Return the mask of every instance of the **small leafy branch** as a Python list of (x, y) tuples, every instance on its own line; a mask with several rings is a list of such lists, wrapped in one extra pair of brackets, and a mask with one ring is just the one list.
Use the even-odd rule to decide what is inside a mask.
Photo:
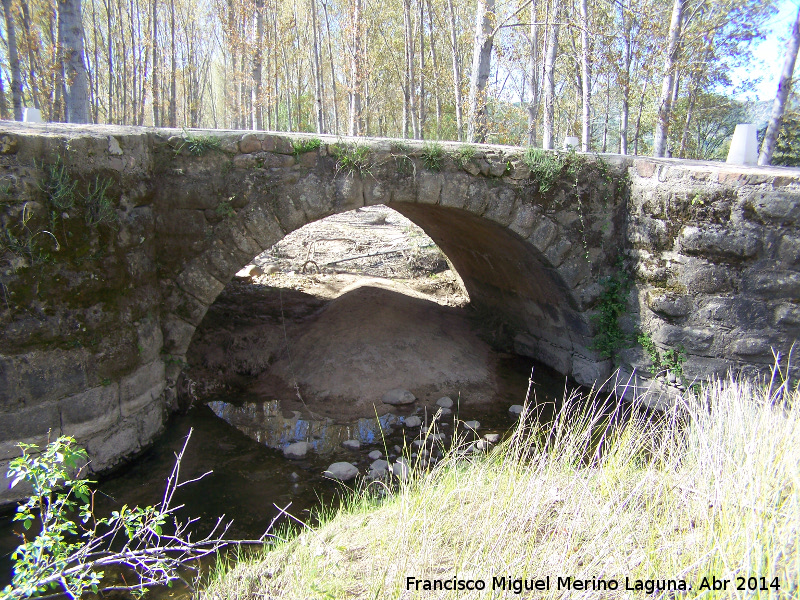
[(85, 220), (87, 225), (91, 226), (106, 225), (115, 227), (118, 221), (118, 217), (114, 209), (112, 200), (107, 195), (108, 190), (113, 181), (108, 179), (97, 176), (92, 184), (90, 184), (85, 200), (86, 208)]
[(676, 348), (668, 348), (661, 353), (652, 339), (651, 335), (647, 332), (640, 332), (637, 336), (637, 340), (644, 350), (650, 359), (651, 363), (650, 369), (651, 375), (655, 377), (663, 373), (671, 373), (678, 381), (684, 381), (683, 365), (687, 359), (686, 349), (681, 345)]
[(421, 154), (421, 156), (424, 166), (431, 171), (440, 171), (443, 165), (445, 153), (440, 143), (436, 142), (425, 142)]
[(597, 328), (592, 348), (597, 351), (605, 358), (615, 358), (616, 354), (620, 349), (630, 346), (630, 336), (623, 331), (620, 324), (620, 319), (627, 311), (627, 303), (632, 283), (631, 279), (624, 267), (624, 263), (621, 258), (616, 261), (617, 269), (613, 274), (600, 280), (600, 284), (603, 288), (597, 306), (597, 312), (590, 318)]
[(234, 196), (226, 200), (221, 201), (215, 209), (215, 214), (221, 217), (226, 218), (230, 218), (235, 217), (236, 213), (231, 203), (231, 201), (236, 197)]
[(370, 174), (371, 162), (369, 157), (370, 153), (369, 147), (356, 143), (339, 142), (332, 147), (332, 153), (335, 157), (337, 161), (336, 168), (336, 172), (344, 171), (350, 174), (357, 174), (363, 177)]
[(319, 138), (312, 138), (310, 139), (296, 139), (292, 140), (293, 154), (296, 158), (302, 154), (314, 151), (320, 148), (322, 143)]
[[(33, 492), (29, 499), (18, 507), (14, 520), (21, 522), (27, 533), (36, 526), (39, 530), (31, 540), (23, 533), (22, 543), (12, 554), (14, 565), (12, 583), (0, 591), (0, 600), (10, 600), (32, 597), (58, 590), (76, 600), (89, 591), (96, 593), (124, 590), (139, 598), (152, 586), (169, 585), (178, 580), (188, 584), (182, 574), (187, 570), (197, 572), (197, 560), (210, 555), (231, 544), (263, 544), (267, 533), (258, 541), (233, 542), (222, 539), (229, 525), (219, 518), (209, 534), (198, 541), (192, 541), (188, 528), (196, 519), (181, 522), (175, 514), (182, 505), (172, 507), (174, 495), (178, 489), (209, 474), (181, 482), (179, 478), (180, 465), (191, 435), (191, 429), (182, 449), (176, 456), (176, 463), (168, 479), (162, 503), (142, 508), (124, 506), (106, 518), (97, 518), (94, 513), (94, 500), (89, 481), (75, 476), (87, 462), (87, 454), (71, 437), (61, 436), (39, 453), (37, 445), (19, 444), (23, 455), (10, 461), (11, 488), (24, 481), (32, 486)], [(121, 570), (124, 582), (137, 581), (124, 586), (102, 586), (105, 569)]]

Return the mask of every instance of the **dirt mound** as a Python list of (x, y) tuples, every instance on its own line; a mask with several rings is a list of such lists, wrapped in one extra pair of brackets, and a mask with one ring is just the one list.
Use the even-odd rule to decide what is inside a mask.
[(360, 283), (331, 302), (319, 315), (290, 334), (289, 346), (291, 362), (286, 354), (271, 367), (270, 374), (278, 376), (291, 385), (296, 381), (308, 400), (315, 402), (346, 401), (351, 410), (378, 401), (385, 390), (402, 387), (410, 390), (421, 399), (470, 389), (472, 396), (490, 392), (493, 382), (491, 353), (488, 346), (474, 334), (464, 312), (401, 292), (389, 285), (379, 285), (374, 280)]

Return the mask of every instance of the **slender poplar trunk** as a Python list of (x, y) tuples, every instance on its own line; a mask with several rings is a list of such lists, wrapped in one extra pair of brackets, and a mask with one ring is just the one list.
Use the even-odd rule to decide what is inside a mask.
[(455, 14), (452, 0), (448, 0), (448, 7), (452, 53), (452, 61), (454, 92), (454, 97), (457, 128), (457, 136), (459, 141), (463, 141), (464, 137), (463, 118), (463, 99), (461, 91), (461, 67), (457, 39), (457, 34), (455, 20)]
[(486, 88), (491, 69), (491, 56), (493, 48), (493, 28), (495, 0), (477, 0), (472, 66), (470, 80), (468, 130), (467, 135), (469, 142), (485, 142), (488, 132), (488, 112)]
[(537, 142), (537, 131), (536, 126), (538, 117), (540, 96), (540, 84), (538, 67), (539, 59), (539, 26), (537, 23), (537, 3), (535, 0), (531, 3), (530, 18), (529, 49), (527, 82), (530, 95), (530, 101), (527, 107), (528, 119), (528, 123), (527, 142), (528, 146), (535, 146)]
[(589, 152), (591, 148), (591, 126), (590, 122), (591, 116), (591, 62), (589, 38), (589, 27), (588, 4), (587, 0), (581, 0), (580, 4), (581, 26), (581, 47), (582, 103), (582, 152)]
[(553, 0), (552, 13), (551, 12), (552, 22), (548, 36), (544, 73), (544, 111), (543, 134), (543, 148), (552, 150), (554, 146), (555, 88), (555, 79), (554, 72), (558, 42), (560, 9), (561, 5), (560, 0)]
[(320, 56), (317, 19), (316, 0), (310, 0), (312, 21), (313, 49), (312, 61), (315, 90), (315, 111), (316, 129), (317, 133), (321, 134), (325, 133), (324, 129), (323, 114), (322, 81), (322, 76), (320, 68)]
[(14, 115), (14, 119), (18, 121), (22, 121), (22, 81), (18, 53), (16, 34), (16, 30), (12, 13), (12, 5), (11, 0), (2, 0), (6, 27), (9, 64), (11, 76), (12, 103)]
[(665, 156), (668, 143), (668, 130), (672, 103), (673, 87), (678, 56), (681, 31), (681, 24), (685, 0), (674, 0), (673, 8), (664, 65), (664, 74), (655, 130), (653, 156), (658, 157)]
[(758, 162), (759, 165), (769, 165), (771, 162), (791, 85), (792, 77), (800, 43), (800, 9), (793, 26), (791, 36), (787, 44), (786, 55), (782, 72), (779, 82), (778, 88), (771, 115), (762, 145)]
[(171, 70), (169, 116), (169, 127), (173, 128), (177, 127), (177, 89), (176, 85), (177, 71), (176, 42), (175, 44), (175, 11), (174, 0), (170, 0), (170, 17), (171, 39), (170, 48), (171, 46)]
[(63, 63), (65, 68), (67, 85), (66, 106), (66, 115), (68, 123), (88, 123), (88, 94), (86, 69), (83, 56), (84, 48), (80, 0), (59, 0), (59, 28), (63, 45)]

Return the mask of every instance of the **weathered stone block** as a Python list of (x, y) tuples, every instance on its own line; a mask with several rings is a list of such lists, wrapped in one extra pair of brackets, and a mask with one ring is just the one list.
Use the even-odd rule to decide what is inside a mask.
[(140, 360), (145, 363), (155, 360), (159, 357), (163, 344), (163, 337), (160, 325), (156, 319), (147, 317), (135, 323), (137, 333), (138, 341), (137, 349), (139, 353)]
[(762, 195), (753, 202), (753, 211), (764, 221), (769, 221), (781, 224), (792, 224), (797, 222), (800, 217), (800, 193), (793, 193), (786, 191), (777, 192), (773, 190), (771, 193)]
[(61, 350), (45, 351), (34, 351), (14, 356), (0, 356), (0, 410), (14, 410), (22, 406), (48, 402), (81, 391), (87, 387), (87, 378), (84, 366), (88, 360), (88, 353), (81, 348), (68, 351)]
[(263, 138), (261, 146), (264, 151), (290, 155), (294, 153), (294, 147), (290, 139), (280, 136), (268, 135)]
[(575, 354), (572, 359), (572, 376), (580, 385), (591, 386), (598, 382), (602, 382), (608, 378), (611, 372), (611, 361), (607, 360), (599, 361), (592, 360)]
[(50, 439), (55, 439), (61, 432), (59, 406), (57, 402), (49, 402), (35, 406), (17, 409), (13, 412), (0, 413), (0, 459), (5, 459), (20, 455), (17, 445), (20, 442), (36, 444), (43, 448)]
[(572, 354), (570, 350), (566, 348), (560, 347), (526, 333), (518, 333), (514, 339), (514, 351), (519, 354), (537, 359), (548, 366), (562, 373), (567, 373), (571, 372), (572, 364)]
[(175, 355), (184, 355), (190, 343), (195, 330), (194, 326), (174, 315), (168, 314), (162, 319), (162, 330), (164, 338), (164, 352)]
[(546, 258), (549, 260), (551, 265), (555, 267), (560, 267), (564, 262), (569, 253), (572, 249), (573, 245), (569, 240), (561, 239), (548, 247), (544, 253)]
[(334, 204), (341, 209), (348, 210), (357, 208), (365, 205), (364, 190), (364, 186), (361, 178), (351, 177), (339, 177), (334, 182)]
[(119, 391), (120, 409), (122, 416), (126, 417), (140, 410), (144, 407), (157, 402), (165, 387), (165, 367), (163, 361), (157, 360), (139, 368), (133, 373), (120, 381)]
[(775, 309), (774, 316), (774, 320), (775, 326), (779, 328), (792, 327), (796, 327), (800, 326), (800, 307), (792, 304), (781, 304)]
[(245, 134), (239, 142), (239, 151), (245, 154), (259, 152), (262, 150), (262, 142), (256, 134)]
[(633, 216), (630, 220), (629, 232), (631, 243), (644, 246), (651, 250), (667, 249), (671, 246), (666, 222), (665, 221), (644, 216)]
[(158, 211), (156, 218), (156, 232), (170, 236), (190, 237), (202, 240), (207, 226), (207, 224), (203, 210), (169, 210)]
[(686, 226), (680, 233), (680, 245), (683, 252), (692, 255), (700, 255), (728, 259), (743, 259), (755, 256), (760, 248), (759, 239), (754, 232), (735, 230), (713, 225), (707, 225), (702, 228), (694, 226)]
[(417, 192), (416, 199), (419, 204), (438, 204), (440, 199), (442, 189), (443, 175), (439, 173), (434, 173), (424, 170), (417, 174)]
[(686, 316), (692, 310), (692, 298), (687, 295), (656, 289), (648, 290), (646, 302), (649, 309), (658, 314), (673, 318)]
[(509, 227), (513, 231), (523, 238), (527, 238), (531, 235), (534, 224), (539, 216), (540, 212), (537, 208), (526, 202), (522, 201), (516, 203), (516, 209)]
[(689, 354), (699, 353), (700, 354), (708, 352), (712, 348), (715, 337), (715, 330), (706, 328), (688, 326), (682, 327), (667, 324), (663, 324), (654, 328), (652, 335), (653, 340), (658, 344), (664, 347), (671, 348), (676, 348), (682, 345)]
[(739, 278), (736, 271), (726, 266), (716, 265), (709, 263), (691, 261), (681, 268), (679, 279), (690, 293), (717, 293), (735, 290)]
[(770, 299), (785, 298), (800, 300), (800, 273), (795, 271), (749, 271), (744, 274), (742, 282), (742, 287), (743, 291)]
[(93, 434), (107, 430), (120, 420), (121, 416), (119, 404), (119, 386), (115, 382), (105, 386), (99, 386), (63, 399), (59, 403), (61, 423), (61, 434), (73, 436), (77, 439), (84, 439)]
[(733, 341), (730, 347), (731, 353), (740, 357), (746, 357), (752, 360), (758, 358), (765, 359), (770, 362), (773, 360), (770, 341), (768, 338), (752, 336), (746, 336)]
[(529, 240), (540, 252), (545, 252), (554, 241), (559, 232), (557, 225), (552, 221), (546, 217), (541, 217), (535, 221)]
[(182, 273), (177, 277), (176, 282), (179, 287), (205, 304), (211, 304), (224, 288), (224, 284), (213, 277), (202, 265), (197, 262), (193, 262), (184, 269)]
[(239, 214), (239, 218), (249, 234), (258, 245), (263, 248), (269, 248), (283, 238), (284, 234), (275, 216), (265, 208), (257, 204), (253, 203), (248, 208)]

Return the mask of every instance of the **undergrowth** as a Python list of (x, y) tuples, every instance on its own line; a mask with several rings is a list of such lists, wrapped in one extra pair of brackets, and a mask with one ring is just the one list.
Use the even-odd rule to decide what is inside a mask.
[(370, 158), (370, 150), (368, 146), (356, 143), (340, 142), (331, 147), (332, 153), (336, 160), (336, 173), (343, 171), (349, 174), (357, 174), (363, 177), (369, 175), (372, 164)]
[(428, 170), (435, 171), (440, 171), (443, 165), (445, 157), (445, 153), (441, 143), (435, 142), (425, 142), (420, 156), (424, 165)]
[(211, 151), (221, 151), (221, 142), (219, 138), (213, 135), (201, 134), (195, 134), (184, 130), (184, 139), (180, 145), (176, 148), (175, 153), (177, 156), (184, 148), (193, 156), (201, 156), (206, 154)]
[(319, 138), (313, 138), (309, 139), (292, 139), (293, 156), (297, 157), (303, 154), (319, 149), (322, 143)]
[[(395, 490), (377, 482), (354, 490), (343, 507), (316, 527), (308, 527), (265, 553), (217, 574), (200, 594), (204, 599), (301, 598), (460, 598), (515, 597), (536, 579), (550, 578), (550, 588), (522, 597), (551, 598), (600, 597), (609, 600), (633, 598), (794, 598), (798, 597), (800, 508), (800, 393), (778, 377), (769, 386), (731, 380), (712, 382), (695, 394), (683, 395), (668, 412), (650, 416), (597, 394), (567, 396), (555, 421), (544, 424), (524, 417), (509, 439), (489, 454), (468, 456), (457, 446), (431, 471), (418, 470)], [(407, 580), (484, 581), (485, 591), (409, 589)], [(606, 589), (582, 594), (557, 583), (559, 577), (605, 583)], [(712, 589), (711, 579), (730, 581), (725, 591)], [(496, 590), (497, 578), (506, 578), (506, 591)], [(755, 580), (758, 590), (746, 589)], [(610, 411), (600, 410), (610, 400)]]

